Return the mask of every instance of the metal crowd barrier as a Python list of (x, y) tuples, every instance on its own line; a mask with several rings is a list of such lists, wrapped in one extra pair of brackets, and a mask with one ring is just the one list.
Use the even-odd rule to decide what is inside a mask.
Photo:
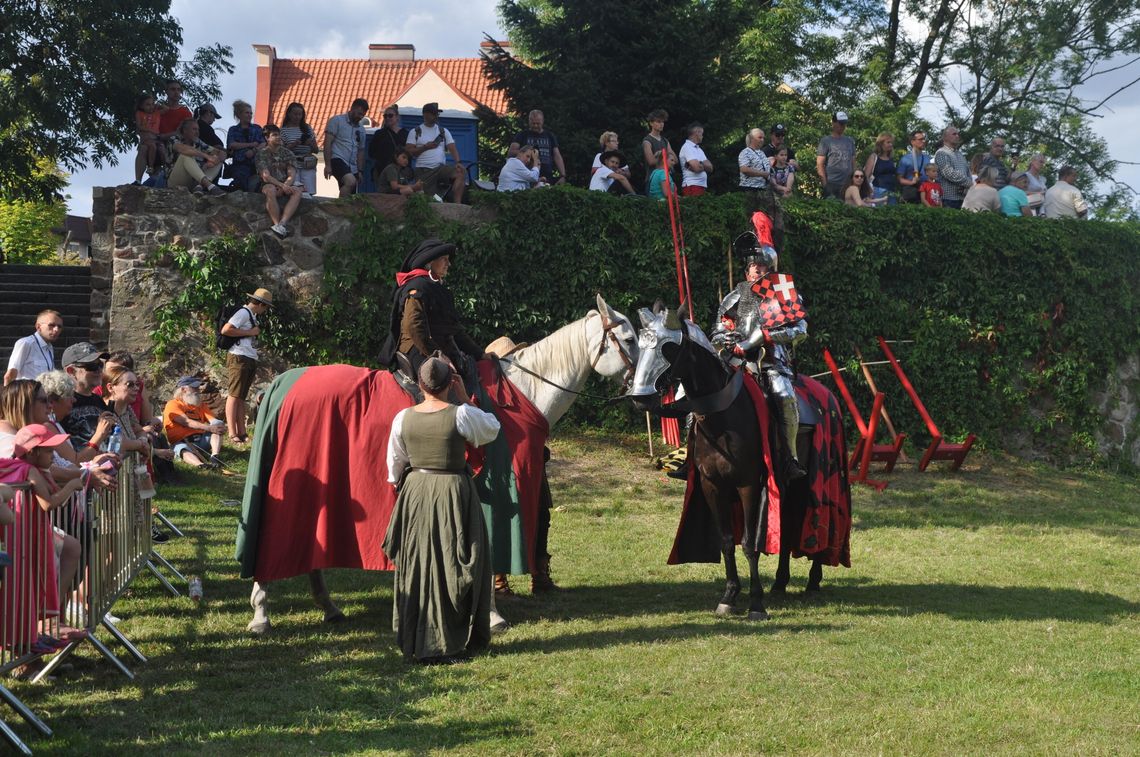
[[(92, 490), (74, 495), (66, 504), (48, 513), (38, 506), (30, 484), (10, 484), (15, 491), (16, 524), (0, 528), (0, 551), (7, 552), (13, 561), (0, 580), (0, 676), (49, 654), (36, 647), (41, 633), (58, 638), (61, 624), (82, 630), (52, 657), (31, 680), (43, 680), (86, 641), (131, 680), (135, 675), (97, 635), (102, 627), (140, 663), (148, 660), (108, 617), (113, 605), (145, 567), (153, 572), (166, 589), (176, 596), (180, 593), (162, 574), (155, 563), (161, 563), (184, 583), (185, 577), (152, 548), (152, 500), (140, 498), (135, 472), (136, 454), (126, 455), (117, 475), (117, 487), (104, 491)], [(60, 595), (57, 548), (65, 533), (79, 541), (80, 554), (77, 573)], [(7, 689), (0, 684), (0, 696), (43, 736), (51, 736), (51, 729)], [(32, 754), (1, 719), (0, 736), (21, 753)], [(181, 533), (163, 518), (177, 534)]]

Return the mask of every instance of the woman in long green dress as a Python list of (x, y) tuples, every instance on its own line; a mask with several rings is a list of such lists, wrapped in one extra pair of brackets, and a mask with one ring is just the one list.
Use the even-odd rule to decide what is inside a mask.
[(455, 405), (448, 401), (449, 393), (466, 397), (462, 381), (446, 360), (433, 356), (422, 363), (418, 378), (425, 400), (399, 413), (392, 422), (387, 458), (390, 483), (398, 486), (399, 493), (383, 546), (385, 553), (395, 562), (393, 627), (406, 660), (428, 663), (454, 661), (486, 647), (490, 642), (491, 571), (489, 543), (478, 494), (465, 461), (465, 441), (479, 447), (495, 439), (501, 426), (495, 417), (470, 404)]

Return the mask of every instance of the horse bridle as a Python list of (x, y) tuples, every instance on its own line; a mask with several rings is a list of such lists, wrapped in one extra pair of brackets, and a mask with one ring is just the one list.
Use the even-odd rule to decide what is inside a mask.
[[(663, 418), (683, 418), (691, 413), (701, 416), (715, 415), (728, 409), (735, 400), (743, 385), (743, 371), (737, 371), (732, 374), (724, 387), (712, 394), (699, 397), (686, 397), (668, 404), (660, 404), (648, 412)], [(661, 374), (655, 384), (673, 385), (673, 374), (677, 365), (685, 351), (692, 348), (693, 341), (686, 328), (682, 327), (682, 337), (676, 357), (670, 362), (668, 370)]]
[(629, 324), (624, 320), (611, 320), (606, 314), (598, 313), (602, 319), (602, 327), (603, 335), (599, 344), (599, 348), (590, 365), (591, 370), (595, 370), (598, 363), (605, 352), (608, 340), (612, 340), (626, 368), (626, 372), (623, 378), (622, 389), (622, 394), (615, 397), (607, 397), (574, 390), (559, 384), (524, 366), (512, 358), (499, 358), (500, 362), (504, 362), (545, 383), (560, 390), (577, 396), (610, 402), (618, 401), (625, 398), (625, 391), (633, 378), (636, 367), (623, 347), (620, 340), (612, 331), (624, 324)]

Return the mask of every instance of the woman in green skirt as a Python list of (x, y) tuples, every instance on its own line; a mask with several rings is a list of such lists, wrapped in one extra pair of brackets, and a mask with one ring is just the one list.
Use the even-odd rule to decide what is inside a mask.
[(427, 663), (455, 661), (486, 647), (490, 642), (491, 572), (489, 542), (478, 495), (465, 461), (465, 441), (479, 447), (495, 439), (501, 426), (496, 418), (471, 404), (451, 404), (448, 395), (466, 397), (462, 380), (448, 362), (437, 354), (422, 363), (418, 377), (425, 401), (400, 412), (393, 420), (387, 452), (389, 479), (399, 492), (382, 549), (395, 564), (393, 626), (406, 660)]

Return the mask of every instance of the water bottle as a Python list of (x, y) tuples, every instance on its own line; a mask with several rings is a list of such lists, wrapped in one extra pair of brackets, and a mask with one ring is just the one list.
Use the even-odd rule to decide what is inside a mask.
[(120, 426), (115, 425), (112, 432), (107, 441), (107, 447), (106, 451), (116, 454), (120, 454), (121, 448), (122, 436)]
[(188, 594), (190, 599), (195, 602), (199, 602), (202, 598), (203, 594), (202, 582), (200, 578), (196, 576), (190, 576), (188, 580)]

